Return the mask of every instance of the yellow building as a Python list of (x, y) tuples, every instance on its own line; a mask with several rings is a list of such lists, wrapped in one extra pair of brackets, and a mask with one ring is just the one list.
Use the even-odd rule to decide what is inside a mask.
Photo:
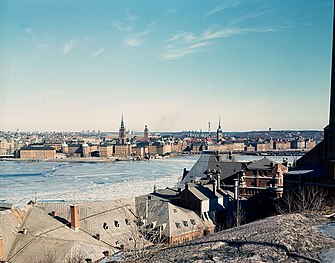
[(114, 145), (108, 144), (104, 144), (106, 145), (101, 145), (99, 148), (99, 156), (102, 157), (106, 158), (111, 157), (113, 156), (114, 152)]
[(39, 145), (27, 145), (29, 146), (22, 147), (19, 151), (20, 160), (21, 159), (53, 159), (55, 158), (56, 150), (53, 148), (49, 146)]

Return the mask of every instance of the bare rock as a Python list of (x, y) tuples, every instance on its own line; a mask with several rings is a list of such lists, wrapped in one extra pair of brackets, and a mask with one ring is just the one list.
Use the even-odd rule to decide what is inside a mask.
[(316, 226), (328, 223), (324, 218), (313, 216), (307, 216), (299, 214), (290, 214), (271, 217), (238, 227), (219, 232), (209, 236), (183, 244), (163, 250), (159, 252), (148, 261), (151, 262), (196, 262), (200, 263), (209, 262), (251, 262), (320, 262), (320, 253), (330, 248), (335, 246), (335, 240), (331, 236), (321, 233)]

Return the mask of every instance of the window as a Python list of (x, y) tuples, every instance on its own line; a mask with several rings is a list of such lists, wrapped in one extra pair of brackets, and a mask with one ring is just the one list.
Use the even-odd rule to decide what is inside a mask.
[(114, 223), (115, 227), (119, 227), (120, 226), (118, 221), (115, 220)]
[(191, 224), (193, 225), (197, 224), (196, 223), (194, 219), (190, 219)]
[(180, 223), (176, 222), (175, 223), (176, 227), (179, 228), (181, 227)]
[(107, 223), (105, 221), (103, 224), (103, 229), (107, 230), (109, 228)]
[(183, 221), (183, 225), (186, 227), (188, 227), (188, 222), (187, 221)]
[(125, 220), (125, 224), (128, 225), (130, 225), (130, 220), (126, 218)]

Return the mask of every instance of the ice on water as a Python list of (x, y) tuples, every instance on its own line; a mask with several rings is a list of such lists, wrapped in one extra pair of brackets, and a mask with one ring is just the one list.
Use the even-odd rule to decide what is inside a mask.
[(131, 197), (152, 192), (154, 185), (158, 188), (162, 188), (174, 186), (181, 178), (184, 167), (190, 169), (197, 159), (195, 156), (180, 157), (145, 161), (102, 163), (79, 163), (37, 162), (16, 162), (10, 161), (4, 162), (0, 162), (0, 201), (12, 202), (16, 205), (23, 205), (34, 199), (41, 200), (88, 201), (91, 200), (105, 200)]
[[(87, 201), (106, 200), (133, 197), (152, 192), (154, 187), (161, 188), (171, 187), (175, 185), (180, 181), (182, 174), (184, 168), (190, 169), (197, 160), (199, 156), (179, 156), (175, 158), (160, 159), (145, 161), (102, 163), (30, 162), (20, 162), (8, 161), (0, 162), (0, 201), (4, 201), (13, 203), (18, 206), (26, 204), (31, 200), (60, 200), (77, 202), (82, 201)], [(254, 160), (264, 158), (251, 156), (247, 157)], [(237, 159), (242, 161), (246, 158), (240, 155)], [(279, 160), (283, 158), (275, 158)]]

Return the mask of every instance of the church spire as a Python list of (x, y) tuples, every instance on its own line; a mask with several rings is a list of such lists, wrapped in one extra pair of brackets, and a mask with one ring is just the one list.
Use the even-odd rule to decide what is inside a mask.
[(120, 129), (124, 129), (124, 122), (123, 117), (123, 113), (122, 111), (121, 122)]
[(217, 141), (222, 141), (222, 131), (220, 118), (219, 116), (219, 120), (217, 132)]
[(123, 114), (122, 112), (121, 121), (119, 132), (119, 143), (121, 144), (125, 144), (126, 142), (126, 134), (124, 122), (123, 118)]

